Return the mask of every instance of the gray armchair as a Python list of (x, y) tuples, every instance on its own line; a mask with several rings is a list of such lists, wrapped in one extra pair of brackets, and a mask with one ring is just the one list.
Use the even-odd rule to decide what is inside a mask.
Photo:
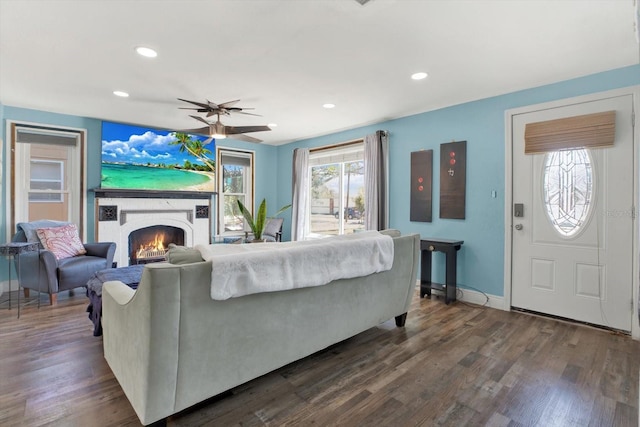
[[(29, 290), (32, 289), (49, 294), (50, 304), (55, 305), (57, 301), (57, 296), (59, 292), (85, 286), (89, 278), (97, 271), (112, 267), (116, 244), (112, 242), (103, 242), (99, 243), (83, 243), (87, 254), (59, 260), (49, 251), (42, 248), (39, 252), (27, 252), (16, 256), (15, 262), (16, 270), (18, 269), (18, 256), (20, 261), (20, 270), (18, 274), (20, 285), (24, 290), (25, 297), (29, 297)], [(20, 227), (12, 239), (13, 242), (24, 242), (28, 240), (24, 231)]]

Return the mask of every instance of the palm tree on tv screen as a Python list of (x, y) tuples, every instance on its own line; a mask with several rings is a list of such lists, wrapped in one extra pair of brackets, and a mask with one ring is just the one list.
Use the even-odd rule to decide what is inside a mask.
[(169, 144), (174, 145), (179, 145), (179, 151), (182, 152), (186, 151), (206, 165), (211, 171), (215, 171), (215, 162), (206, 156), (212, 152), (205, 147), (200, 139), (195, 139), (190, 135), (183, 133), (176, 132), (173, 137), (177, 138)]

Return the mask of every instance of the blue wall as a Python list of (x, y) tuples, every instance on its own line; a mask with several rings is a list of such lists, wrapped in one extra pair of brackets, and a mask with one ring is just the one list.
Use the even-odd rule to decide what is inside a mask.
[[(299, 147), (314, 147), (338, 143), (355, 139), (382, 129), (390, 132), (390, 227), (399, 229), (404, 233), (416, 232), (425, 237), (438, 237), (465, 240), (464, 245), (458, 255), (458, 283), (481, 290), (487, 294), (503, 296), (504, 277), (505, 129), (505, 111), (513, 108), (640, 84), (640, 64), (554, 84), (480, 100), (360, 128), (306, 140), (278, 147), (278, 185), (282, 190), (278, 195), (278, 204), (289, 203), (291, 198), (291, 166), (293, 149)], [(467, 191), (465, 220), (453, 220), (439, 219), (439, 144), (454, 141), (467, 140)], [(433, 223), (409, 222), (409, 193), (410, 153), (424, 149), (434, 149), (434, 182)], [(434, 257), (434, 275), (436, 280), (443, 281), (444, 260), (440, 254)], [(289, 230), (285, 230), (285, 239), (290, 238)], [(497, 197), (492, 198), (492, 191), (496, 191)]]

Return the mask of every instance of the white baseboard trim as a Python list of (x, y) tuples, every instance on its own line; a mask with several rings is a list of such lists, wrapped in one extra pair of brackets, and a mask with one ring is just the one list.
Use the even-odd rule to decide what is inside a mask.
[(504, 297), (488, 294), (484, 294), (480, 292), (470, 289), (466, 288), (457, 287), (458, 294), (457, 298), (462, 301), (473, 304), (483, 305), (495, 309), (504, 310)]
[[(488, 294), (484, 294), (478, 291), (458, 286), (457, 289), (457, 300), (471, 304), (474, 304), (501, 310), (505, 310), (504, 297)], [(417, 287), (420, 288), (420, 280), (417, 280)]]
[[(4, 280), (6, 281), (0, 281), (0, 295), (1, 295), (9, 290), (9, 284), (10, 284), (9, 280)], [(12, 291), (17, 291), (19, 288), (18, 282), (14, 277), (12, 281), (11, 280), (11, 285)]]

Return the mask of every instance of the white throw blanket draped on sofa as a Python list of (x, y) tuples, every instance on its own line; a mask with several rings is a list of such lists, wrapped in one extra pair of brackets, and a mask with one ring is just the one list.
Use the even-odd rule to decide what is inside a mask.
[(394, 256), (393, 238), (373, 230), (365, 232), (316, 240), (275, 243), (258, 243), (238, 245), (228, 245), (220, 244), (195, 246), (201, 253), (203, 259), (212, 263), (211, 297), (217, 301), (255, 293), (268, 292), (323, 285), (335, 280), (363, 276), (391, 269)]

